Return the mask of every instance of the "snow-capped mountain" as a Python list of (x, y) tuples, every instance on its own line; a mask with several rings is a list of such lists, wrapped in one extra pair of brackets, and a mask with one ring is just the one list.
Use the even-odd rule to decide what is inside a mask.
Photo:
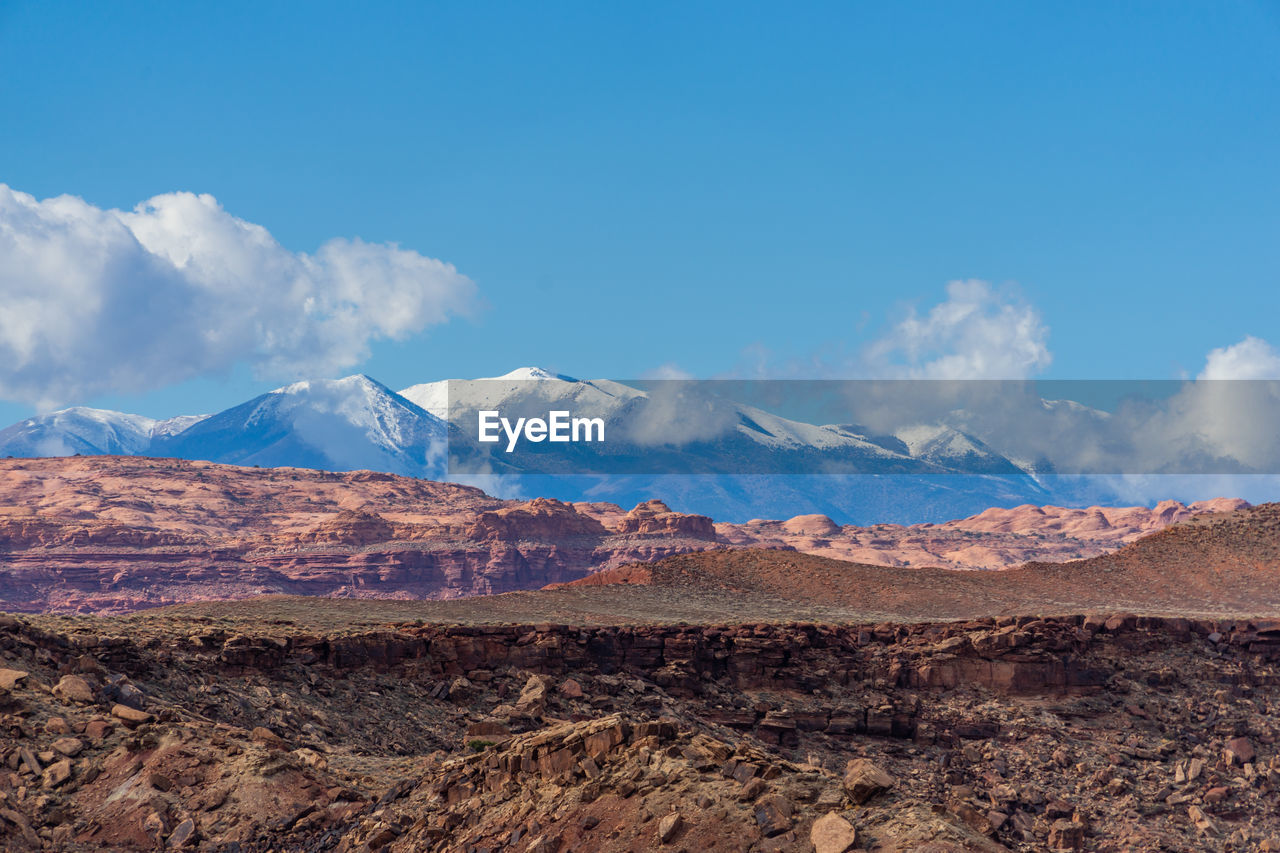
[[(628, 472), (624, 459), (632, 458), (634, 472), (788, 473), (813, 469), (817, 456), (840, 472), (936, 474), (954, 472), (1017, 475), (1021, 469), (971, 434), (947, 425), (914, 426), (889, 436), (876, 436), (858, 425), (820, 426), (782, 417), (760, 408), (707, 395), (697, 383), (649, 383), (644, 389), (610, 381), (585, 381), (527, 366), (498, 377), (469, 381), (437, 381), (410, 386), (397, 394), (367, 376), (293, 383), (214, 415), (181, 416), (163, 420), (104, 410), (75, 408), (27, 419), (0, 432), (0, 453), (16, 456), (86, 454), (166, 455), (231, 463), (345, 469), (363, 467), (421, 476), (443, 476), (450, 409), (456, 424), (465, 424), (480, 409), (501, 409), (504, 413), (540, 415), (555, 408), (604, 419), (611, 442), (606, 452), (600, 446), (560, 447), (567, 471)], [(499, 456), (503, 469), (512, 473), (546, 471)], [(468, 430), (453, 437), (466, 443)]]
[[(644, 393), (623, 385), (606, 381), (597, 382), (583, 381), (535, 367), (522, 367), (498, 377), (491, 377), (474, 380), (443, 380), (419, 384), (401, 390), (399, 394), (441, 419), (448, 419), (451, 406), (455, 414), (506, 405), (521, 400), (543, 403), (572, 404), (595, 411), (611, 409), (610, 401), (615, 400), (620, 404)], [(450, 389), (458, 398), (450, 400)]]
[[(456, 470), (499, 471), (511, 473), (786, 473), (797, 470), (813, 470), (816, 456), (834, 471), (942, 473), (933, 463), (912, 457), (900, 441), (894, 448), (845, 428), (815, 425), (782, 417), (759, 408), (721, 397), (715, 383), (672, 381), (647, 382), (642, 389), (606, 380), (583, 381), (537, 368), (522, 368), (500, 377), (427, 383), (404, 389), (400, 394), (440, 416), (446, 415), (458, 429), (451, 448)], [(498, 410), (507, 417), (545, 417), (550, 410), (570, 411), (575, 417), (602, 418), (609, 440), (607, 445), (561, 445), (552, 453), (527, 445), (528, 455), (506, 453), (502, 446), (483, 447), (472, 439), (479, 410)]]
[(151, 431), (152, 439), (163, 437), (173, 436), (210, 417), (209, 413), (198, 415), (181, 415), (162, 420), (156, 422)]
[(1012, 475), (1029, 473), (973, 435), (945, 424), (918, 424), (898, 430), (895, 434), (906, 446), (908, 452), (912, 457), (930, 462), (942, 467), (974, 473)]
[(356, 375), (337, 380), (305, 381), (285, 386), (212, 416), (176, 434), (157, 438), (148, 448), (148, 454), (247, 465), (308, 467), (329, 470), (370, 469), (411, 476), (443, 477), (447, 428), (443, 421), (365, 375)]
[[(24, 420), (0, 432), (0, 456), (103, 454), (168, 456), (265, 467), (297, 466), (333, 470), (368, 469), (443, 480), (451, 470), (503, 476), (474, 482), (504, 494), (632, 503), (659, 496), (676, 508), (730, 520), (821, 512), (843, 521), (936, 520), (967, 515), (990, 506), (1048, 502), (1055, 497), (1029, 465), (1017, 464), (967, 426), (961, 411), (958, 420), (900, 428), (894, 434), (879, 434), (857, 424), (814, 425), (725, 398), (698, 383), (584, 381), (534, 367), (480, 381), (426, 382), (394, 392), (367, 376), (293, 383), (211, 416), (181, 416), (164, 420), (80, 407)], [(533, 455), (507, 454), (477, 443), (469, 420), (481, 409), (500, 409), (504, 414), (540, 416), (557, 409), (605, 419), (609, 446), (576, 443), (533, 446)], [(799, 471), (871, 476), (795, 475)]]
[(155, 437), (179, 432), (202, 420), (206, 415), (183, 416), (162, 420), (114, 411), (81, 407), (74, 407), (27, 419), (0, 431), (0, 456), (34, 457), (38, 456), (99, 455), (138, 455), (145, 452)]

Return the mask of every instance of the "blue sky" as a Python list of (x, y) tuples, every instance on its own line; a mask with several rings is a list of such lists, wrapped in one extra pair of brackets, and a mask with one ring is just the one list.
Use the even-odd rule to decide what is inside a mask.
[[(299, 374), (367, 373), (395, 388), (436, 378), (486, 376), (531, 363), (579, 376), (637, 377), (670, 365), (692, 375), (841, 375), (887, 347), (910, 362), (909, 330), (955, 343), (936, 307), (954, 300), (948, 281), (990, 281), (976, 298), (987, 319), (1026, 318), (1049, 353), (1029, 371), (1047, 378), (1163, 378), (1199, 373), (1209, 352), (1252, 337), (1280, 343), (1280, 63), (1280, 3), (615, 4), (5, 3), (0, 8), (0, 182), (38, 199), (71, 193), (96, 209), (123, 209), (176, 190), (212, 194), (227, 214), (265, 227), (288, 251), (314, 253), (334, 237), (388, 243), (453, 264), (476, 288), (468, 306), (392, 341), (377, 338), (394, 324), (379, 316), (350, 333), (372, 341), (368, 359), (289, 358), (286, 366), (212, 355), (176, 379), (78, 382), (63, 401), (159, 415), (222, 409)], [(33, 395), (13, 392), (0, 408), (5, 423), (33, 412)], [(117, 303), (112, 319), (140, 313)]]

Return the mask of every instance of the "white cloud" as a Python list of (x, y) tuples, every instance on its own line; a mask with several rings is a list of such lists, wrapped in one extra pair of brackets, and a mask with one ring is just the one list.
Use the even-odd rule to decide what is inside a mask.
[[(1019, 298), (1014, 287), (997, 290), (984, 280), (953, 280), (946, 285), (946, 298), (921, 315), (913, 306), (906, 317), (869, 343), (859, 347), (845, 341), (825, 343), (801, 357), (782, 358), (759, 342), (742, 349), (730, 378), (777, 379), (1026, 379), (1044, 370), (1053, 360), (1047, 344), (1049, 331), (1037, 310)], [(854, 326), (860, 332), (867, 324), (869, 315), (863, 310)]]
[(1227, 347), (1215, 348), (1208, 353), (1205, 366), (1198, 379), (1280, 379), (1280, 353), (1265, 340), (1252, 336), (1246, 336), (1242, 341)]
[(883, 377), (941, 379), (1023, 379), (1047, 368), (1052, 359), (1047, 343), (1049, 331), (1037, 310), (1009, 293), (996, 291), (988, 282), (971, 279), (947, 284), (947, 298), (922, 316), (915, 309), (885, 335), (867, 348), (865, 369), (868, 374)]
[(0, 313), (0, 397), (50, 407), (105, 392), (140, 392), (198, 376), (225, 372), (238, 363), (248, 363), (262, 379), (287, 379), (330, 374), (363, 361), (375, 339), (401, 339), (470, 309), (476, 304), (476, 286), (451, 265), (393, 245), (334, 238), (309, 255), (284, 249), (265, 228), (230, 215), (210, 196), (182, 192), (159, 195), (128, 211), (104, 210), (69, 195), (41, 201), (0, 183), (0, 292), (6, 309)]

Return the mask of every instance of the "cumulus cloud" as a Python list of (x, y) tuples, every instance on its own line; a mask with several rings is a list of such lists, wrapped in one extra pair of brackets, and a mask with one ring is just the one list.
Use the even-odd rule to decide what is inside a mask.
[[(1037, 309), (1023, 301), (1014, 287), (996, 288), (982, 279), (954, 280), (946, 285), (945, 298), (923, 313), (912, 306), (907, 315), (868, 343), (859, 346), (848, 341), (827, 341), (801, 357), (782, 357), (759, 342), (740, 350), (737, 364), (725, 375), (729, 378), (774, 379), (1027, 379), (1048, 367), (1053, 358), (1048, 346), (1049, 329)], [(853, 325), (860, 333), (868, 323), (865, 310)]]
[(884, 377), (940, 379), (1021, 379), (1035, 374), (1050, 365), (1051, 355), (1047, 345), (1049, 331), (1037, 310), (1011, 293), (999, 291), (986, 281), (973, 279), (948, 282), (946, 299), (923, 315), (914, 310), (866, 350), (867, 372)]
[(1203, 379), (1280, 379), (1280, 353), (1265, 340), (1252, 336), (1246, 336), (1243, 340), (1230, 346), (1212, 349), (1208, 354), (1205, 366), (1198, 378)]
[(50, 407), (105, 392), (145, 391), (247, 362), (261, 378), (288, 379), (330, 374), (363, 361), (375, 339), (400, 339), (472, 309), (477, 300), (474, 283), (449, 264), (391, 244), (374, 244), (355, 239), (333, 239), (311, 254), (286, 250), (261, 226), (230, 215), (211, 195), (180, 192), (155, 196), (129, 211), (100, 209), (72, 195), (40, 200), (0, 183), (0, 289), (5, 305), (0, 321), (0, 397)]

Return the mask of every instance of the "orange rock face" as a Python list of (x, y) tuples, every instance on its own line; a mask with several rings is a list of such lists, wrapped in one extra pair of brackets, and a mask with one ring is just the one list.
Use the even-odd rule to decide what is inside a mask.
[(993, 508), (968, 518), (939, 524), (851, 526), (839, 526), (824, 515), (801, 515), (786, 521), (753, 520), (742, 525), (716, 524), (716, 530), (726, 544), (754, 547), (788, 548), (807, 553), (872, 565), (966, 569), (1006, 569), (1031, 561), (1059, 562), (1102, 555), (1167, 526), (1203, 514), (1228, 512), (1250, 506), (1243, 500), (1222, 498), (1185, 505), (1175, 501), (1163, 501), (1155, 507), (1091, 507), (1083, 509), (1025, 505), (1009, 509)]
[(526, 502), (498, 500), (470, 487), (367, 472), (337, 474), (303, 469), (254, 469), (178, 460), (120, 457), (0, 460), (0, 609), (113, 613), (192, 600), (232, 599), (274, 593), (371, 598), (448, 598), (505, 592), (573, 580), (600, 569), (705, 548), (717, 538), (710, 518), (672, 513), (660, 503), (645, 504), (628, 514), (613, 505), (573, 505), (541, 498)]
[(1140, 536), (1196, 514), (1227, 511), (1245, 504), (1238, 500), (1189, 505), (1166, 502), (1153, 509), (1025, 507), (989, 510), (969, 519), (938, 525), (841, 527), (825, 516), (803, 516), (790, 520), (719, 524), (704, 516), (674, 512), (660, 501), (647, 501), (628, 512), (613, 504), (499, 500), (471, 487), (364, 471), (338, 474), (304, 469), (255, 469), (191, 461), (126, 457), (0, 460), (0, 609), (117, 612), (193, 600), (232, 599), (275, 593), (368, 598), (449, 598), (513, 591), (578, 580), (603, 569), (725, 546), (792, 550), (875, 565), (1001, 569), (1031, 560), (1058, 561), (1107, 553)]

